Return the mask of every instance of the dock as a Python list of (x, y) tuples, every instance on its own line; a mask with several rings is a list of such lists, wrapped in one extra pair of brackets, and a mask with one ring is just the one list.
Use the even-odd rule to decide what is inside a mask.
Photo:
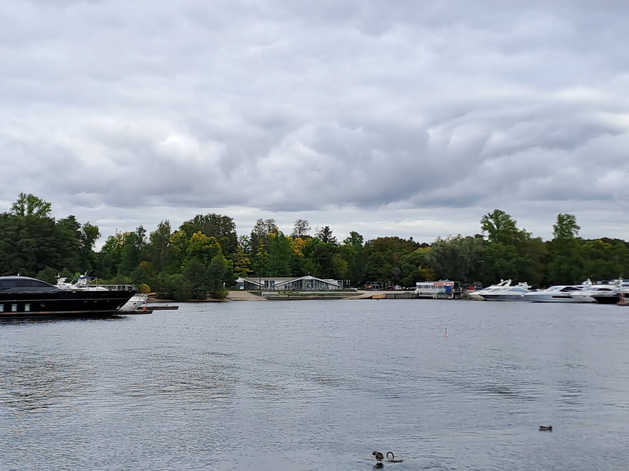
[(140, 315), (151, 314), (153, 311), (150, 309), (140, 309), (142, 310), (128, 311), (120, 311), (116, 314), (119, 315), (126, 316), (129, 315)]
[(147, 309), (152, 310), (178, 310), (180, 306), (172, 305), (156, 304), (158, 305), (147, 305)]
[(352, 299), (411, 299), (417, 299), (417, 295), (412, 291), (374, 291), (372, 292), (363, 292), (358, 296), (353, 297)]

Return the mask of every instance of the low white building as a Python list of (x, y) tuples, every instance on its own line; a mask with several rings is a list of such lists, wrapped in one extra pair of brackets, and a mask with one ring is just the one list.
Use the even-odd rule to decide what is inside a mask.
[(236, 285), (238, 289), (249, 290), (296, 291), (320, 291), (343, 290), (343, 280), (323, 279), (317, 278), (309, 275), (298, 277), (241, 277), (236, 280)]

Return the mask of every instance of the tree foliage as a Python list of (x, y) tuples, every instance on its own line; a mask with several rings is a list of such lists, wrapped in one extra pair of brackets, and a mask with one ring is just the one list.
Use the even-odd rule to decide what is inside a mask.
[(7, 212), (0, 213), (0, 272), (5, 275), (20, 274), (34, 276), (53, 282), (57, 275), (68, 276), (85, 273), (105, 279), (128, 281), (149, 286), (161, 296), (180, 300), (210, 296), (222, 299), (237, 277), (290, 276), (311, 275), (322, 278), (344, 280), (347, 285), (362, 286), (368, 281), (394, 286), (413, 287), (417, 281), (444, 279), (490, 284), (508, 278), (536, 285), (579, 283), (586, 279), (603, 280), (629, 276), (629, 245), (624, 240), (610, 239), (583, 240), (579, 236), (580, 228), (574, 215), (561, 213), (553, 227), (553, 239), (545, 242), (518, 226), (516, 220), (498, 208), (480, 219), (482, 235), (438, 237), (432, 244), (419, 244), (411, 238), (381, 237), (366, 241), (358, 232), (352, 232), (339, 244), (330, 226), (324, 226), (311, 237), (309, 221), (298, 219), (289, 238), (282, 233), (273, 219), (258, 219), (250, 234), (238, 237), (234, 222), (230, 217), (217, 214), (198, 215), (175, 228), (165, 219), (150, 234), (142, 227), (108, 236), (98, 251), (95, 245), (101, 236), (99, 228), (89, 222), (81, 223), (72, 215), (59, 219), (52, 218), (52, 205), (36, 196), (21, 193)]

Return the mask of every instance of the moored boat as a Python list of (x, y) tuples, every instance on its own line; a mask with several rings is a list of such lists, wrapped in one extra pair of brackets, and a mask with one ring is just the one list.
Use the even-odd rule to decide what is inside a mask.
[(128, 302), (135, 293), (135, 289), (131, 286), (125, 285), (116, 285), (115, 289), (95, 290), (67, 290), (34, 278), (19, 276), (0, 277), (0, 318), (39, 317), (106, 317), (120, 313), (120, 308)]
[(495, 291), (503, 289), (509, 287), (511, 284), (511, 278), (506, 280), (501, 280), (501, 282), (483, 289), (469, 292), (469, 295), (472, 300), (480, 300), (480, 301), (484, 300), (484, 295), (489, 294)]
[(622, 280), (618, 280), (609, 284), (597, 284), (577, 292), (571, 294), (572, 297), (579, 302), (584, 302), (606, 304), (615, 304), (619, 302), (620, 298), (620, 292), (622, 288)]
[[(75, 290), (96, 291), (107, 291), (111, 289), (117, 290), (119, 286), (126, 286), (124, 285), (107, 285), (95, 284), (96, 278), (85, 275), (81, 275), (74, 283), (67, 281), (67, 278), (58, 277), (56, 286), (62, 289), (71, 291)], [(127, 312), (137, 311), (146, 308), (148, 299), (148, 294), (144, 293), (135, 293), (120, 309), (120, 311)]]
[(483, 299), (487, 301), (522, 301), (525, 294), (529, 292), (530, 286), (525, 282), (521, 282), (514, 286), (506, 286), (499, 289), (496, 289), (488, 293), (482, 295)]
[(564, 303), (568, 303), (579, 302), (571, 295), (574, 293), (580, 292), (585, 289), (589, 289), (592, 285), (591, 281), (588, 280), (580, 285), (560, 285), (552, 286), (546, 289), (535, 291), (531, 291), (523, 295), (523, 300), (533, 302), (555, 303), (559, 302)]

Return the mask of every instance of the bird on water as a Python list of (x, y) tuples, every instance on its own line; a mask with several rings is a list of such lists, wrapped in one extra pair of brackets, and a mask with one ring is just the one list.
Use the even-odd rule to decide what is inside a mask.
[[(377, 451), (373, 451), (372, 454), (375, 458), (376, 459), (378, 464), (381, 464), (385, 457), (383, 453)], [(389, 451), (386, 455), (388, 462), (393, 463), (399, 463), (403, 461), (404, 460), (395, 460), (395, 456), (393, 452)]]

